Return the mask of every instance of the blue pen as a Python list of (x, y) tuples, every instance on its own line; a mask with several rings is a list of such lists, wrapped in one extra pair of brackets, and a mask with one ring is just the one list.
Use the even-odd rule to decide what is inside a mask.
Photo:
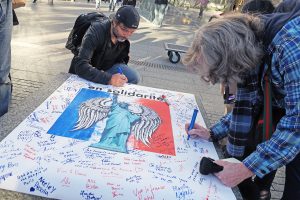
[[(196, 109), (194, 109), (193, 115), (189, 126), (188, 131), (189, 131), (194, 128), (195, 121), (197, 116), (198, 110)], [(188, 136), (187, 140), (189, 140), (190, 136), (190, 134), (188, 134)]]
[(118, 67), (118, 73), (123, 74), (121, 67)]

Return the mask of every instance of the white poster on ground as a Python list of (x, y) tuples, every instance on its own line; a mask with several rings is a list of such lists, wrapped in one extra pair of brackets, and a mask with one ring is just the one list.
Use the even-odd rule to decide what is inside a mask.
[[(204, 176), (199, 173), (199, 164), (202, 157), (206, 156), (217, 159), (217, 154), (212, 143), (195, 138), (188, 139), (183, 125), (191, 120), (194, 108), (198, 109), (194, 95), (134, 85), (128, 85), (119, 88), (97, 84), (81, 79), (76, 76), (71, 76), (50, 96), (0, 143), (0, 188), (40, 196), (59, 199), (74, 200), (127, 199), (125, 200), (176, 199), (225, 200), (236, 199), (231, 189), (223, 185), (212, 175)], [(199, 112), (196, 122), (204, 125), (203, 118)], [(166, 97), (170, 105), (163, 100), (162, 95)]]

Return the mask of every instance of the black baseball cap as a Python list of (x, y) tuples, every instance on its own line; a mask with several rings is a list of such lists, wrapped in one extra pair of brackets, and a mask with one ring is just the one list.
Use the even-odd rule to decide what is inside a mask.
[(140, 17), (138, 11), (133, 6), (129, 5), (125, 5), (125, 6), (120, 7), (117, 11), (115, 15), (115, 19), (122, 23), (128, 28), (130, 28), (137, 29), (139, 25)]

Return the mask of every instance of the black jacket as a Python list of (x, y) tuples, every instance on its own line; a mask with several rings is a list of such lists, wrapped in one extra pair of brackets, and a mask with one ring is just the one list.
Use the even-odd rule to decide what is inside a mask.
[[(103, 63), (105, 53), (107, 50), (111, 42), (111, 35), (110, 31), (111, 25), (111, 21), (107, 20), (103, 22), (94, 22), (89, 28), (85, 34), (83, 38), (81, 46), (79, 50), (79, 54), (73, 58), (69, 71), (69, 73), (77, 74), (79, 76), (90, 81), (103, 84), (107, 84), (110, 80), (112, 75), (104, 71), (112, 67), (113, 66), (104, 66), (105, 64)], [(119, 63), (123, 63), (127, 64), (129, 60), (129, 52), (130, 44), (128, 40), (118, 44), (118, 48), (116, 54), (116, 58), (112, 61), (114, 64)], [(109, 57), (104, 59), (106, 60), (110, 59)]]
[(265, 29), (262, 39), (265, 47), (268, 47), (272, 40), (280, 29), (287, 23), (287, 21), (291, 20), (300, 15), (300, 1), (298, 0), (283, 0), (283, 2), (279, 4), (277, 8), (275, 8), (274, 13), (269, 14), (261, 15), (262, 20), (264, 21)]
[(168, 4), (168, 0), (155, 0), (155, 4), (166, 4), (167, 5)]
[(123, 5), (131, 5), (135, 7), (136, 5), (136, 0), (123, 0)]

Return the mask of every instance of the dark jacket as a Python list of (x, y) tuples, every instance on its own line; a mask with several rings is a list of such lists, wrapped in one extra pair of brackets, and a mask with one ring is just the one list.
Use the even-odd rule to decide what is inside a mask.
[(168, 4), (168, 0), (155, 0), (155, 4), (166, 4), (167, 5)]
[(244, 13), (250, 13), (254, 14), (257, 13), (261, 13), (266, 14), (271, 13), (273, 12), (275, 8), (270, 0), (254, 0), (250, 1), (243, 6), (241, 12)]
[[(123, 63), (127, 64), (129, 60), (129, 52), (130, 44), (128, 40), (124, 42), (118, 44), (117, 52), (115, 52), (114, 56), (114, 60), (109, 60), (110, 58), (104, 56), (106, 52), (111, 44), (111, 35), (110, 31), (111, 25), (111, 21), (107, 20), (103, 22), (94, 22), (89, 28), (85, 34), (83, 38), (81, 46), (78, 55), (73, 58), (69, 71), (69, 73), (77, 74), (79, 76), (90, 81), (103, 84), (107, 84), (110, 80), (112, 75), (110, 73), (104, 72), (108, 69), (111, 68), (113, 64), (119, 63)], [(109, 61), (112, 65), (108, 67), (105, 63), (105, 61)]]
[(277, 7), (274, 12), (275, 13), (263, 15), (260, 17), (264, 20), (265, 28), (265, 32), (263, 33), (263, 37), (264, 45), (267, 47), (271, 42), (277, 33), (287, 22), (287, 21), (291, 20), (300, 15), (300, 1), (298, 0), (285, 0), (280, 4)]
[(136, 5), (136, 0), (123, 0), (123, 5), (131, 5), (135, 7)]

